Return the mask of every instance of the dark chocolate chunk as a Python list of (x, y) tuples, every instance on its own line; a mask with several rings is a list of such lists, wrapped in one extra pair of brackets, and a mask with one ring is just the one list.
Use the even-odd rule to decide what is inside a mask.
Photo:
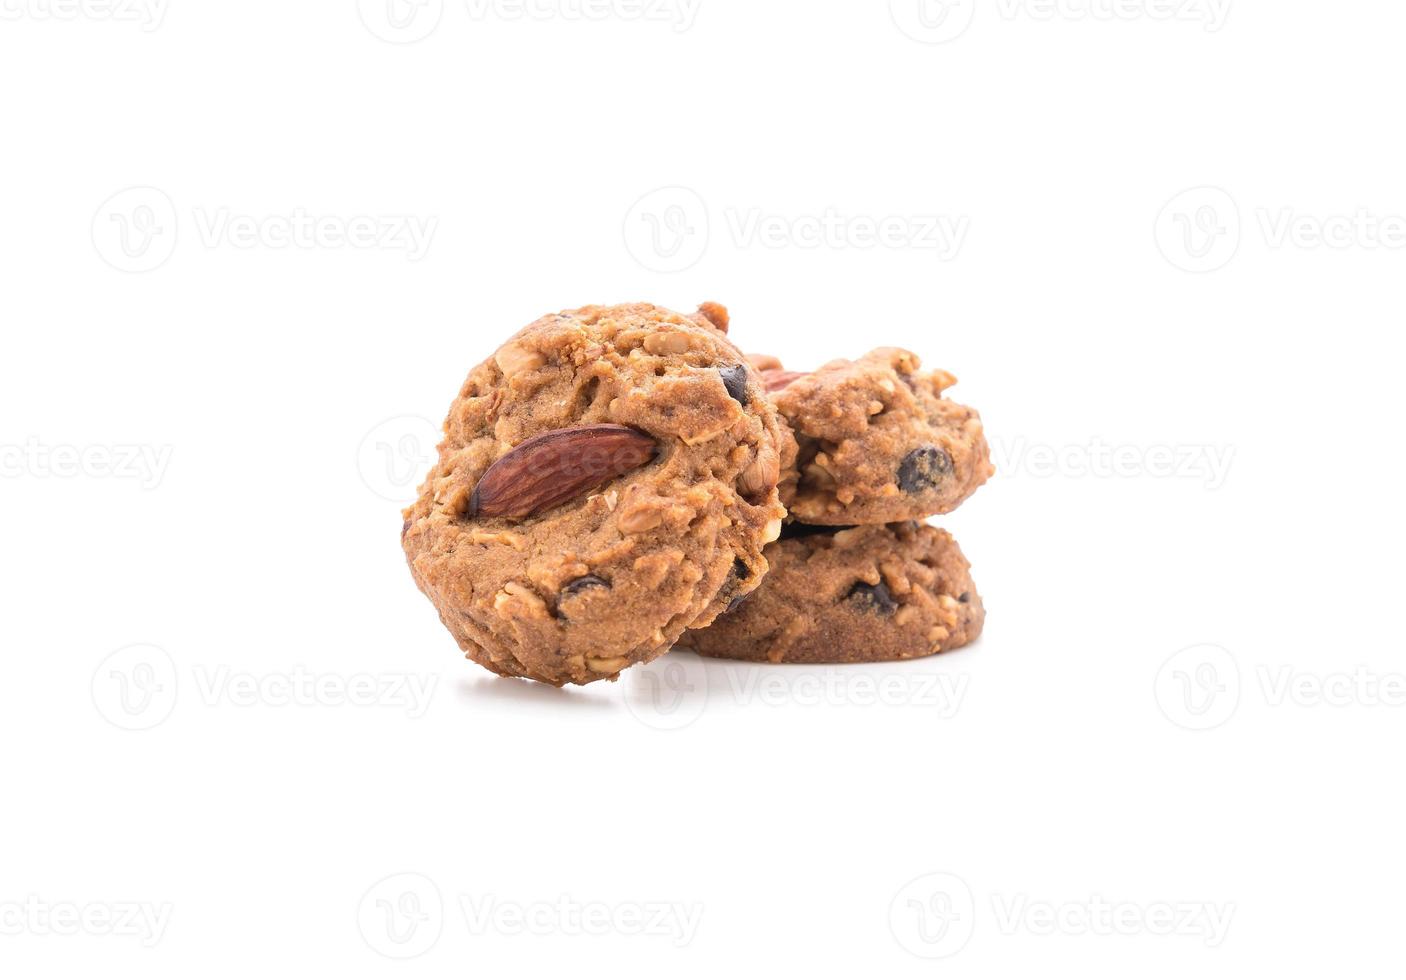
[(586, 575), (568, 582), (561, 590), (560, 594), (562, 598), (573, 595), (587, 588), (596, 587), (610, 588), (609, 583), (594, 575)]
[(898, 606), (885, 584), (881, 582), (873, 586), (863, 582), (857, 582), (846, 596), (846, 600), (853, 603), (865, 612), (883, 615), (891, 615), (897, 610)]
[(911, 451), (903, 458), (898, 471), (898, 485), (904, 493), (919, 493), (937, 486), (953, 473), (953, 461), (946, 451), (938, 447), (926, 446)]
[(961, 603), (968, 603), (970, 600), (970, 592), (964, 592), (959, 595), (958, 600)]
[(819, 535), (830, 535), (845, 530), (850, 529), (855, 526), (827, 526), (806, 524), (796, 521), (792, 521), (783, 525), (780, 535), (779, 540), (799, 539)]
[(745, 365), (737, 365), (718, 369), (722, 380), (729, 395), (741, 405), (745, 406), (749, 403), (750, 397), (747, 387), (747, 371)]

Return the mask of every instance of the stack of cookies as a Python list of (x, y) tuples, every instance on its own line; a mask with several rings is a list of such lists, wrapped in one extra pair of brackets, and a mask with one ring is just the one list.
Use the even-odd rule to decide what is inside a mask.
[(630, 665), (651, 661), (677, 643), (708, 656), (776, 662), (857, 662), (908, 659), (952, 649), (977, 637), (984, 615), (964, 557), (948, 533), (919, 522), (954, 509), (993, 473), (978, 414), (941, 396), (955, 379), (941, 371), (920, 373), (917, 356), (891, 347), (807, 373), (788, 372), (774, 358), (745, 357), (729, 339), (727, 310), (709, 302), (687, 316), (647, 304), (583, 308), (543, 317), (517, 333), (468, 376), (449, 412), (437, 461), (404, 516), (401, 541), (415, 580), (467, 656), (497, 673), (559, 685), (615, 678)]

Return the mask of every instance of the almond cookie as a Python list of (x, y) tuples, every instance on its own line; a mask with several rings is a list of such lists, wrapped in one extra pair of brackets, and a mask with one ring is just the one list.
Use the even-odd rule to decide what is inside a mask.
[(770, 397), (792, 429), (800, 447), (795, 467), (783, 471), (783, 502), (797, 521), (828, 525), (851, 525), (918, 519), (952, 511), (994, 473), (979, 416), (975, 411), (941, 396), (957, 379), (943, 370), (919, 373), (919, 357), (899, 348), (880, 348), (855, 361), (835, 360), (812, 372), (787, 372), (774, 357), (752, 356), (752, 364), (762, 373)]
[(843, 528), (790, 523), (781, 539), (764, 550), (771, 569), (763, 584), (705, 629), (689, 631), (680, 644), (705, 656), (777, 663), (854, 663), (910, 659), (951, 650), (976, 640), (984, 624), (984, 608), (970, 576), (970, 565), (946, 530), (911, 522)]
[(471, 372), (448, 413), (438, 459), (403, 518), (402, 544), (415, 580), (468, 657), (496, 672), (561, 685), (616, 677), (622, 668), (659, 656), (690, 625), (710, 623), (730, 602), (754, 588), (768, 569), (761, 548), (779, 535), (783, 511), (777, 489), (784, 429), (753, 371), (724, 334), (726, 311), (712, 303), (690, 317), (647, 304), (577, 309), (543, 317), (518, 333)]

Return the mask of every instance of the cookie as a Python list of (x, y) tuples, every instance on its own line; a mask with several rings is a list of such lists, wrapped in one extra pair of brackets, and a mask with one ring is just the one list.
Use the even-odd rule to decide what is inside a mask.
[(854, 663), (911, 659), (951, 650), (976, 640), (984, 623), (984, 607), (970, 576), (970, 566), (954, 540), (945, 530), (912, 522), (846, 527), (788, 524), (781, 539), (764, 550), (771, 569), (762, 585), (705, 629), (689, 631), (680, 644), (710, 657), (777, 663)]
[(774, 357), (752, 356), (752, 363), (762, 374), (771, 398), (793, 431), (800, 450), (795, 466), (783, 470), (783, 500), (795, 520), (813, 524), (846, 525), (915, 520), (952, 511), (994, 473), (980, 418), (975, 411), (941, 396), (957, 379), (943, 371), (919, 372), (919, 357), (899, 348), (880, 348), (855, 361), (835, 360), (813, 372), (785, 371)]
[(724, 334), (726, 311), (712, 303), (690, 317), (646, 304), (576, 309), (543, 317), (519, 332), (471, 372), (449, 411), (437, 460), (404, 517), (401, 542), (415, 580), (467, 656), (497, 673), (561, 685), (616, 677), (621, 669), (662, 654), (690, 624), (705, 624), (757, 585), (768, 568), (761, 549), (779, 535), (783, 513), (777, 488), (785, 430), (754, 372)]

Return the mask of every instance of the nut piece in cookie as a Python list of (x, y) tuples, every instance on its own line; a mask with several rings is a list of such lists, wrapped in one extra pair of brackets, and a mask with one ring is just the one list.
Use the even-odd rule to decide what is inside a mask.
[(680, 643), (706, 656), (778, 663), (851, 663), (911, 659), (954, 649), (976, 640), (984, 624), (984, 607), (971, 578), (969, 563), (945, 530), (911, 522), (844, 528), (791, 524), (781, 539), (765, 549), (771, 572), (751, 596), (704, 629), (690, 630)]
[(751, 356), (771, 400), (781, 412), (799, 444), (795, 470), (782, 472), (783, 500), (794, 519), (822, 525), (866, 524), (918, 519), (952, 511), (994, 473), (982, 424), (977, 412), (942, 396), (956, 379), (943, 371), (919, 372), (918, 356), (897, 348), (880, 348), (855, 361), (836, 360), (810, 373), (786, 371), (775, 358)]
[(622, 669), (662, 654), (689, 624), (707, 624), (759, 582), (767, 567), (761, 549), (779, 534), (783, 514), (777, 485), (788, 435), (745, 358), (725, 336), (726, 310), (714, 303), (689, 316), (646, 304), (576, 309), (543, 317), (516, 334), (470, 374), (450, 408), (437, 461), (404, 516), (401, 542), (415, 580), (467, 656), (495, 672), (561, 685), (615, 677)]

